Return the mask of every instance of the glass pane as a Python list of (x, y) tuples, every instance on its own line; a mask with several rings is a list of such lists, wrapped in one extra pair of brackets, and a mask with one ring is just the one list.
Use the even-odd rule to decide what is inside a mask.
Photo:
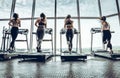
[(120, 0), (118, 0), (119, 6), (119, 10), (120, 8)]
[[(118, 43), (120, 40), (120, 29), (119, 31), (120, 27), (118, 17), (119, 16), (115, 16), (113, 17), (107, 18), (107, 20), (109, 23), (111, 27), (111, 31), (115, 31), (116, 32), (112, 34), (111, 42), (113, 46), (113, 52), (114, 50), (118, 50), (119, 49), (120, 51), (119, 47), (120, 49), (120, 44)], [(116, 52), (118, 51), (114, 51)]]
[(43, 12), (44, 13), (46, 13), (44, 14), (48, 17), (53, 17), (54, 15), (54, 1), (56, 0), (36, 0), (36, 4), (35, 13), (35, 17), (39, 17), (41, 15), (39, 14)]
[(0, 19), (3, 18), (10, 18), (10, 14), (11, 10), (12, 0), (0, 0)]
[(63, 17), (64, 15), (64, 17), (69, 14), (72, 16), (77, 16), (77, 9), (76, 0), (57, 0), (57, 16), (60, 17), (60, 16)]
[(89, 17), (98, 17), (99, 15), (98, 1), (99, 0), (79, 0), (80, 6), (80, 16)]
[(28, 0), (30, 1), (24, 0), (16, 0), (15, 11), (17, 13), (18, 13), (20, 18), (24, 18), (29, 17), (30, 19), (32, 11), (32, 6), (33, 0)]
[[(91, 31), (90, 33), (91, 28), (101, 28), (100, 23), (100, 21), (96, 19), (92, 20), (94, 19), (81, 19), (81, 37), (82, 47), (82, 51), (85, 52), (90, 52), (91, 44)], [(93, 35), (93, 50), (102, 48), (102, 37), (101, 33), (97, 33)]]
[(104, 16), (112, 14), (117, 13), (116, 2), (116, 0), (101, 0), (101, 3), (102, 15), (104, 15)]

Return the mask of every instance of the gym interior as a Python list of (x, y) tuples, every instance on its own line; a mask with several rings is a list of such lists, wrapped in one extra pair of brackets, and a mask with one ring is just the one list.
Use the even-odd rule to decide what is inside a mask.
[[(0, 41), (1, 46), (0, 47), (0, 78), (120, 78), (120, 43), (119, 45), (120, 37), (120, 0), (0, 0)], [(42, 52), (38, 53), (36, 48), (37, 44), (37, 39), (36, 32), (37, 28), (35, 25), (35, 21), (39, 18), (41, 13), (45, 13), (47, 22), (47, 26), (45, 29), (45, 34), (43, 39), (41, 45)], [(12, 20), (14, 12), (18, 14), (21, 21), (21, 27), (19, 27), (18, 34), (17, 39), (16, 37), (14, 51), (9, 51), (9, 46), (12, 39), (11, 36), (11, 29), (12, 27), (8, 24), (11, 18)], [(111, 41), (113, 53), (109, 53), (109, 50), (106, 50), (106, 44), (103, 44), (102, 39), (103, 35), (101, 29), (101, 22), (100, 18), (103, 16), (104, 16), (106, 17), (106, 21), (109, 23), (110, 27), (111, 37)], [(71, 51), (68, 50), (68, 44), (66, 38), (66, 30), (64, 30), (64, 25), (65, 19), (68, 14), (71, 15), (71, 19), (73, 20), (73, 26), (74, 36), (72, 42), (73, 46)]]

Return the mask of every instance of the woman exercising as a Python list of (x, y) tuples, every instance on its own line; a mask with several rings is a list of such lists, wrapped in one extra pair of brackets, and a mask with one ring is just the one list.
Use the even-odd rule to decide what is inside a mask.
[(46, 17), (44, 13), (41, 13), (40, 16), (41, 17), (37, 19), (35, 23), (35, 25), (37, 28), (37, 38), (38, 36), (37, 43), (37, 52), (42, 52), (41, 49), (41, 43), (43, 39), (45, 31), (45, 29), (47, 25)]
[(10, 44), (9, 50), (14, 50), (14, 46), (16, 38), (17, 38), (18, 32), (18, 28), (21, 27), (21, 22), (19, 18), (19, 15), (16, 13), (13, 14), (13, 19), (10, 20), (8, 24), (10, 26), (12, 26), (11, 30), (11, 34), (12, 40)]
[(73, 50), (72, 49), (72, 40), (74, 35), (73, 30), (73, 21), (71, 19), (71, 15), (67, 15), (66, 19), (65, 17), (64, 28), (68, 31), (66, 33), (66, 37), (69, 51)]
[(102, 29), (101, 29), (103, 33), (103, 43), (106, 44), (107, 44), (107, 49), (110, 48), (110, 53), (112, 54), (113, 53), (112, 49), (111, 38), (110, 26), (106, 20), (106, 17), (104, 16), (100, 18), (102, 26)]

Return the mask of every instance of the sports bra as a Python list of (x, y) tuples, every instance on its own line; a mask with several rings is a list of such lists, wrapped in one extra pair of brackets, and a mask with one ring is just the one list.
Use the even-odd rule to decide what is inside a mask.
[(72, 22), (71, 24), (71, 21), (66, 21), (66, 25), (69, 26), (71, 26)]
[(41, 21), (39, 23), (39, 27), (42, 28), (44, 27), (45, 23)]

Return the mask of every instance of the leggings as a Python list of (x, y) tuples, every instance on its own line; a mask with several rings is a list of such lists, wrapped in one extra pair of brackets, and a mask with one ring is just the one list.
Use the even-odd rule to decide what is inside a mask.
[[(107, 46), (108, 48), (112, 49), (112, 44), (111, 44), (111, 34), (109, 30), (103, 30), (103, 42), (105, 44), (107, 43)], [(106, 41), (108, 41), (106, 42)], [(107, 42), (108, 42), (108, 43)]]
[(40, 49), (41, 49), (41, 43), (43, 39), (45, 32), (44, 28), (40, 29), (39, 27), (37, 30), (37, 48)]
[(10, 48), (12, 48), (13, 50), (15, 42), (15, 41), (18, 35), (18, 27), (12, 27), (11, 32), (11, 34), (12, 40), (10, 44)]
[(67, 29), (66, 36), (67, 41), (69, 44), (72, 50), (72, 41), (74, 34), (73, 35), (73, 30), (71, 29)]

